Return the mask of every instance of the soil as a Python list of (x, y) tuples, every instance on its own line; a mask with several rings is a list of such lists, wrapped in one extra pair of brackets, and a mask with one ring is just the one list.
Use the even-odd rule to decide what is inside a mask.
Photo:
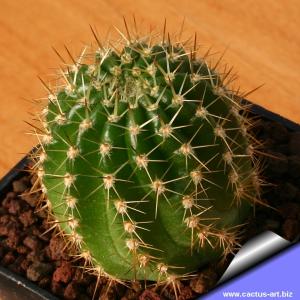
[[(33, 175), (27, 173), (21, 178), (12, 183), (12, 190), (1, 200), (0, 213), (0, 264), (16, 273), (26, 277), (40, 286), (48, 290), (61, 299), (67, 299), (86, 300), (94, 298), (127, 300), (134, 299), (144, 300), (175, 299), (174, 290), (170, 287), (165, 288), (153, 286), (145, 288), (142, 283), (134, 283), (128, 287), (117, 284), (107, 291), (107, 283), (104, 279), (97, 283), (97, 279), (93, 276), (88, 274), (82, 274), (82, 267), (83, 262), (71, 260), (64, 249), (64, 243), (56, 233), (50, 230), (51, 225), (47, 221), (46, 213), (42, 210), (36, 211), (36, 205), (39, 198), (38, 193), (28, 195), (31, 186), (35, 179)], [(264, 151), (270, 156), (265, 156), (263, 176), (269, 184), (264, 187), (262, 197), (266, 203), (275, 209), (271, 209), (264, 206), (257, 206), (254, 214), (247, 222), (245, 240), (265, 230), (271, 230), (291, 241), (297, 238), (300, 232), (300, 132), (289, 132), (284, 126), (272, 121), (261, 121), (254, 129), (256, 138), (264, 142)], [(200, 271), (196, 277), (188, 281), (181, 282), (178, 300), (193, 299), (213, 288), (229, 262), (225, 263), (218, 263)]]

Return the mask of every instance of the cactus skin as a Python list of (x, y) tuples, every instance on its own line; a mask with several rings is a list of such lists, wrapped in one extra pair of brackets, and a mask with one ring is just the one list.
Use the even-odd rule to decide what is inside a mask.
[(89, 270), (116, 280), (147, 280), (165, 282), (187, 277), (198, 268), (227, 255), (237, 249), (240, 229), (252, 206), (259, 201), (258, 163), (253, 159), (254, 142), (247, 130), (251, 123), (246, 117), (238, 113), (242, 107), (236, 95), (226, 87), (225, 81), (228, 74), (221, 76), (203, 60), (189, 54), (181, 43), (162, 42), (152, 46), (149, 41), (126, 41), (126, 46), (120, 51), (109, 48), (99, 48), (92, 63), (82, 63), (83, 55), (68, 71), (63, 73), (65, 83), (54, 92), (49, 88), (49, 101), (41, 116), (43, 126), (42, 133), (37, 133), (40, 144), (36, 157), (36, 170), (50, 211), (70, 245), (77, 247), (80, 257), (84, 257), (89, 265)]

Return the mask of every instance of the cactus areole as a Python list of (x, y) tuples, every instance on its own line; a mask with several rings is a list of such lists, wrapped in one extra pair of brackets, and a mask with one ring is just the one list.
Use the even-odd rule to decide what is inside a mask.
[(132, 40), (128, 38), (120, 49), (99, 46), (94, 54), (82, 54), (79, 59), (62, 72), (63, 83), (49, 89), (48, 103), (40, 115), (43, 127), (37, 134), (40, 144), (35, 156), (35, 167), (48, 209), (69, 245), (76, 246), (79, 256), (86, 259), (86, 268), (100, 275), (122, 281), (143, 280), (162, 282), (188, 277), (202, 266), (235, 251), (238, 247), (241, 228), (253, 205), (259, 200), (259, 190), (258, 167), (253, 154), (255, 146), (248, 130), (252, 123), (239, 111), (243, 108), (238, 96), (226, 84), (230, 72), (220, 73), (203, 58), (199, 58), (182, 44), (163, 41), (152, 43), (150, 38)]

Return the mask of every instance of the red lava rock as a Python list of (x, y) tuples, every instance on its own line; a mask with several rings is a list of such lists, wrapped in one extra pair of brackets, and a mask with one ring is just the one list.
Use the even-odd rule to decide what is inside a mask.
[(32, 232), (33, 235), (39, 237), (39, 239), (42, 234), (43, 234), (40, 229), (35, 226), (31, 226), (31, 228), (30, 228)]
[(64, 292), (64, 298), (68, 300), (78, 299), (79, 295), (79, 290), (77, 284), (74, 282), (70, 282), (67, 286)]
[(17, 199), (11, 198), (6, 198), (3, 202), (3, 206), (7, 209), (10, 214), (17, 215), (21, 210), (20, 200), (19, 202)]
[(29, 267), (31, 263), (28, 259), (27, 261), (27, 258), (23, 260), (21, 264), (21, 267), (23, 271), (26, 271)]
[(39, 280), (38, 285), (43, 288), (45, 289), (45, 288), (49, 287), (51, 283), (51, 279), (48, 277), (43, 277), (43, 278)]
[(189, 286), (186, 286), (180, 289), (180, 294), (178, 298), (178, 300), (183, 300), (194, 299), (195, 297), (195, 295), (192, 290)]
[(28, 248), (22, 245), (21, 245), (17, 247), (16, 250), (19, 254), (24, 254), (28, 253)]
[(30, 184), (33, 186), (36, 182), (38, 180), (38, 176), (35, 174), (33, 174), (30, 179)]
[(36, 236), (41, 240), (47, 242), (50, 240), (52, 233), (51, 231), (46, 232), (46, 231), (41, 228), (37, 228), (36, 226), (31, 226), (32, 232), (32, 234)]
[(13, 230), (18, 228), (17, 220), (14, 219), (14, 216), (9, 215), (5, 215), (0, 217), (0, 235), (6, 236), (9, 234), (10, 230)]
[(6, 215), (7, 213), (7, 211), (4, 207), (0, 206), (0, 217)]
[(8, 226), (7, 228), (6, 224), (1, 224), (0, 222), (0, 236), (7, 236), (8, 234)]
[(159, 300), (161, 299), (159, 295), (155, 292), (151, 290), (147, 289), (146, 290), (145, 289), (141, 295), (140, 295), (138, 299), (141, 300)]
[(94, 295), (95, 299), (97, 299), (99, 292), (100, 288), (98, 287), (101, 287), (101, 283), (100, 282), (97, 286), (97, 289), (95, 293), (96, 286), (96, 282), (94, 281), (90, 284), (89, 284), (86, 290), (86, 291), (88, 295), (88, 296), (93, 297), (94, 294), (95, 296)]
[(51, 284), (51, 292), (56, 295), (62, 297), (63, 297), (64, 292), (64, 288), (62, 284), (58, 282), (54, 281), (52, 281)]
[(212, 269), (214, 268), (210, 268), (206, 270), (205, 270), (202, 272), (195, 278), (190, 281), (190, 286), (194, 292), (201, 294), (208, 291), (208, 290), (216, 284), (218, 276), (217, 275), (216, 270)]
[(121, 298), (124, 300), (133, 300), (138, 298), (138, 295), (141, 293), (138, 293), (135, 291), (131, 289), (126, 289), (128, 290), (123, 291), (123, 295), (125, 291), (125, 293), (124, 297)]
[(27, 188), (27, 186), (24, 180), (25, 179), (21, 179), (19, 180), (13, 181), (12, 186), (13, 184), (13, 191), (16, 193), (23, 193)]
[(22, 269), (21, 265), (24, 259), (25, 259), (24, 256), (18, 256), (14, 262), (7, 267), (13, 272), (19, 274), (23, 273), (23, 269)]
[(27, 257), (28, 260), (32, 262), (39, 261), (44, 261), (45, 259), (45, 252), (44, 250), (40, 251), (38, 250), (36, 251), (32, 251), (28, 253), (26, 257)]
[(73, 277), (73, 280), (77, 282), (79, 284), (88, 286), (86, 285), (88, 285), (92, 282), (93, 278), (90, 274), (86, 273), (83, 273), (82, 269), (78, 268), (75, 268), (75, 273)]
[(9, 251), (11, 252), (6, 253), (2, 260), (1, 259), (1, 264), (5, 266), (12, 264), (15, 260), (16, 259), (13, 253), (14, 252)]
[(90, 300), (91, 298), (86, 295), (87, 294), (81, 293), (80, 293), (78, 297), (78, 300)]
[(116, 296), (113, 291), (112, 289), (111, 289), (107, 291), (108, 290), (104, 289), (101, 292), (101, 293), (99, 297), (100, 300), (114, 300), (116, 299), (115, 295)]
[(8, 200), (15, 199), (17, 195), (16, 194), (15, 192), (11, 191), (7, 193), (5, 198), (2, 202), (3, 207), (6, 207), (5, 203), (7, 203), (6, 201)]
[[(47, 219), (48, 214), (47, 209), (40, 209), (36, 211), (35, 214), (40, 218), (44, 220), (42, 221), (46, 221), (44, 223), (46, 224), (47, 223), (49, 228), (50, 226), (50, 225), (47, 221), (46, 219)], [(51, 227), (53, 225), (52, 223)]]
[(21, 234), (20, 228), (20, 224), (15, 221), (11, 219), (6, 225), (7, 229), (7, 236), (8, 236), (12, 239), (19, 239), (19, 238)]
[(9, 215), (4, 215), (0, 217), (0, 224), (6, 225), (11, 219)]
[(20, 214), (19, 218), (22, 223), (25, 226), (23, 227), (27, 227), (33, 224), (36, 220), (36, 219), (32, 211), (33, 210), (29, 210), (27, 211), (26, 211)]
[(8, 210), (8, 212), (14, 215), (16, 215), (20, 213), (21, 211), (21, 206), (19, 201), (15, 199), (14, 198), (11, 202), (10, 206)]
[(16, 230), (11, 230), (10, 232), (9, 230), (8, 236), (5, 242), (6, 242), (7, 247), (8, 247), (12, 249), (18, 248), (17, 247), (21, 240), (21, 235), (20, 231)]
[(36, 206), (38, 202), (40, 197), (39, 193), (37, 193), (29, 194), (29, 190), (25, 190), (27, 191), (21, 195), (20, 194), (20, 198), (32, 207), (36, 207)]
[(47, 275), (52, 272), (53, 268), (51, 264), (47, 263), (37, 262), (32, 263), (27, 270), (26, 275), (27, 273), (27, 278), (34, 282), (39, 280), (46, 275)]
[(42, 246), (40, 241), (34, 236), (28, 236), (24, 239), (23, 243), (25, 246), (34, 251), (38, 251), (41, 247)]
[(293, 219), (288, 219), (284, 222), (283, 227), (283, 234), (285, 238), (291, 241), (296, 238), (299, 233), (300, 229), (299, 223), (297, 220)]
[(65, 247), (64, 243), (60, 237), (54, 236), (50, 239), (49, 248), (50, 256), (52, 260), (57, 260), (67, 258), (69, 257), (63, 252), (64, 247)]
[(70, 263), (63, 260), (61, 266), (57, 268), (53, 274), (53, 280), (57, 282), (60, 282), (67, 283), (71, 280), (73, 272), (72, 271), (72, 267)]
[(196, 278), (192, 280), (191, 279), (190, 285), (191, 289), (197, 293), (202, 294), (205, 292), (206, 292), (207, 288), (206, 282), (203, 277), (198, 277), (200, 278)]

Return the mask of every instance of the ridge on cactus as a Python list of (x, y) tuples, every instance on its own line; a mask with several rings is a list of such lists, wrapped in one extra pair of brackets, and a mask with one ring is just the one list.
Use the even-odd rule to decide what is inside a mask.
[(187, 278), (203, 266), (238, 250), (242, 226), (254, 205), (260, 202), (260, 188), (259, 165), (254, 156), (257, 144), (249, 132), (252, 122), (246, 115), (247, 108), (242, 105), (240, 95), (228, 87), (233, 79), (229, 71), (217, 72), (218, 63), (213, 67), (206, 60), (209, 54), (197, 58), (197, 42), (190, 48), (186, 42), (173, 41), (165, 33), (157, 39), (152, 35), (140, 37), (128, 31), (126, 25), (127, 34), (121, 33), (121, 41), (115, 44), (102, 45), (94, 32), (98, 45), (94, 54), (83, 52), (77, 61), (70, 55), (73, 63), (61, 71), (62, 81), (57, 86), (49, 87), (44, 83), (49, 93), (47, 105), (39, 116), (43, 127), (35, 132), (39, 142), (38, 150), (34, 153), (35, 169), (38, 179), (34, 189), (40, 184), (48, 210), (70, 247), (77, 249), (77, 256), (86, 259), (86, 269), (100, 276), (121, 282), (136, 280), (146, 280), (175, 285), (176, 280)]

